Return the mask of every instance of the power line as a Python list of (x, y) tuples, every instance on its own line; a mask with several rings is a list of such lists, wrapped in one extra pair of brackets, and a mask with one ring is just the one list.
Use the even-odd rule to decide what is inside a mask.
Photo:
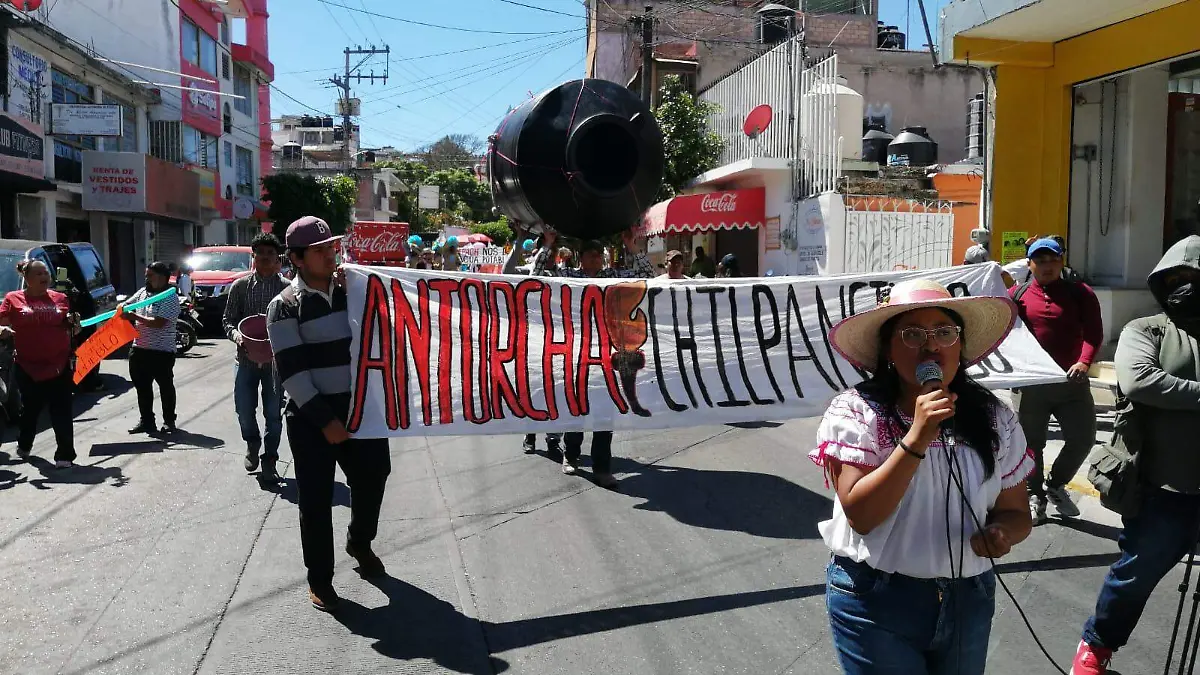
[[(403, 62), (452, 55), (495, 48), (553, 37), (553, 35), (540, 35), (505, 42), (437, 53), (395, 58), (388, 60), (392, 64)], [(276, 73), (282, 75), (303, 74), (326, 71), (336, 68), (336, 66)], [(586, 29), (577, 29), (581, 31)]]
[(386, 19), (408, 24), (466, 33), (494, 34), (503, 35), (550, 35), (571, 32), (578, 29), (559, 31), (505, 31), (469, 28), (437, 24), (383, 14), (363, 9), (359, 9), (346, 5), (333, 2), (329, 0), (316, 0), (320, 3), (379, 18)]
[(511, 5), (527, 8), (544, 12), (568, 17), (576, 19), (586, 20), (587, 17), (567, 13), (542, 7), (527, 4), (513, 0), (497, 0), (500, 2)]

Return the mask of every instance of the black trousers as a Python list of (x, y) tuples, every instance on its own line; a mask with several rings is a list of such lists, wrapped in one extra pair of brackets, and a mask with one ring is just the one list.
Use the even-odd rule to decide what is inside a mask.
[[(611, 473), (612, 443), (613, 431), (595, 431), (592, 435), (591, 453), (593, 471), (597, 473)], [(580, 432), (568, 432), (563, 435), (564, 455), (566, 459), (573, 462), (578, 460), (581, 454), (584, 433)]]
[(349, 542), (357, 546), (369, 546), (375, 537), (390, 464), (389, 445), (386, 439), (352, 439), (338, 446), (329, 444), (320, 430), (289, 413), (285, 417), (287, 434), (292, 453), (297, 487), (302, 549), (309, 585), (315, 587), (330, 586), (334, 573), (334, 558), (332, 512), (335, 466), (339, 465), (346, 476), (351, 495), (351, 516), (348, 535)]
[(128, 363), (130, 378), (137, 392), (141, 421), (153, 425), (155, 420), (153, 383), (159, 386), (164, 422), (172, 424), (176, 421), (176, 392), (173, 380), (173, 369), (176, 358), (175, 353), (132, 347), (129, 352)]
[(24, 451), (31, 449), (35, 439), (39, 418), (43, 408), (47, 408), (55, 435), (57, 446), (54, 457), (55, 461), (74, 461), (76, 457), (73, 441), (73, 419), (72, 402), (73, 388), (72, 371), (65, 367), (63, 373), (49, 380), (35, 381), (20, 367), (16, 366), (16, 382), (21, 396), (23, 408), (19, 425), (18, 448)]

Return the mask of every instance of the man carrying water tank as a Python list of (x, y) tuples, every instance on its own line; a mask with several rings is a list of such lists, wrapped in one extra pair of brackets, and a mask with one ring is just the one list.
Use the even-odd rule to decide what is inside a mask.
[[(264, 483), (273, 483), (278, 481), (276, 466), (282, 429), (282, 387), (273, 363), (259, 364), (249, 358), (238, 326), (247, 317), (266, 314), (269, 304), (289, 283), (280, 273), (283, 245), (274, 234), (263, 232), (255, 236), (251, 243), (254, 273), (236, 280), (230, 289), (222, 321), (225, 335), (238, 345), (235, 369), (234, 402), (242, 437), (246, 444), (244, 467), (248, 473), (259, 468), (259, 453), (262, 449), (262, 468), (258, 479)], [(256, 417), (257, 404), (261, 397), (265, 422), (265, 448)]]

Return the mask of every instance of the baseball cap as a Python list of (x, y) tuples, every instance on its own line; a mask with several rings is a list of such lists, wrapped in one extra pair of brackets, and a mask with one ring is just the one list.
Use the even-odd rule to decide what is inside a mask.
[(670, 262), (677, 258), (681, 258), (685, 257), (684, 253), (678, 250), (671, 250), (666, 253), (665, 260), (666, 262)]
[(337, 235), (333, 235), (330, 227), (324, 220), (314, 216), (305, 216), (291, 223), (287, 229), (285, 237), (285, 244), (287, 248), (304, 248), (342, 239)]
[(1029, 245), (1027, 252), (1027, 257), (1032, 258), (1040, 252), (1049, 252), (1058, 256), (1062, 256), (1064, 252), (1063, 246), (1052, 238), (1041, 238)]

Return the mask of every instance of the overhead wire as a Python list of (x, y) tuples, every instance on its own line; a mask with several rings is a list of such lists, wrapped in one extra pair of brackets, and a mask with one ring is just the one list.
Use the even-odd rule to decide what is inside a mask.
[(327, 0), (316, 0), (321, 3), (329, 6), (342, 8), (352, 12), (356, 12), (379, 18), (395, 21), (408, 24), (466, 33), (494, 34), (503, 35), (526, 35), (559, 34), (571, 31), (507, 31), (470, 28), (458, 26), (450, 26), (389, 15), (367, 10), (361, 9)]

